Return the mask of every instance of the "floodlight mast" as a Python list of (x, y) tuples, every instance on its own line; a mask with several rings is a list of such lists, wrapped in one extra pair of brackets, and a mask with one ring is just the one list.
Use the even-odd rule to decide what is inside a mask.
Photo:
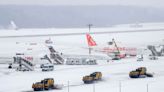
[[(91, 26), (94, 26), (92, 24), (88, 24), (89, 31), (89, 35), (91, 31)], [(89, 55), (91, 55), (91, 47), (89, 46), (88, 45), (89, 49)]]

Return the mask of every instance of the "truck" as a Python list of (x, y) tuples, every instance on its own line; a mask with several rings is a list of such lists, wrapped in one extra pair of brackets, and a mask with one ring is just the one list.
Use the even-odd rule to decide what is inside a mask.
[(147, 71), (146, 67), (141, 67), (137, 68), (137, 69), (130, 72), (129, 75), (130, 78), (142, 78), (149, 77), (153, 77), (153, 74), (151, 73), (147, 73)]
[(62, 85), (58, 85), (56, 84), (55, 86), (54, 81), (54, 79), (52, 78), (46, 78), (42, 80), (40, 81), (42, 82), (37, 82), (32, 84), (32, 87), (34, 91), (41, 91), (55, 89), (61, 89), (62, 87)]
[(126, 57), (126, 54), (120, 52), (120, 51), (113, 37), (111, 44), (112, 43), (113, 43), (116, 49), (116, 51), (112, 53), (115, 55), (112, 57), (112, 60), (119, 60)]
[(94, 72), (89, 75), (83, 77), (83, 79), (82, 79), (85, 84), (93, 83), (93, 82), (101, 79), (102, 77), (102, 73), (100, 72)]

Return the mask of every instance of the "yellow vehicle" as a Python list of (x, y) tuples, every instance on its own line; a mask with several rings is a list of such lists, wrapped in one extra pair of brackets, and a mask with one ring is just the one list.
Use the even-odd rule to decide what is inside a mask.
[(100, 72), (94, 72), (88, 76), (84, 76), (83, 78), (83, 82), (86, 83), (92, 83), (97, 80), (100, 80), (102, 77), (102, 73)]
[(40, 91), (47, 90), (54, 89), (54, 79), (52, 78), (47, 78), (43, 80), (40, 81), (42, 82), (37, 82), (32, 85), (32, 87), (34, 90), (35, 91)]
[(142, 78), (149, 77), (153, 77), (153, 74), (149, 73), (147, 73), (147, 71), (146, 67), (141, 67), (137, 68), (135, 71), (131, 71), (129, 74), (129, 77), (132, 78)]

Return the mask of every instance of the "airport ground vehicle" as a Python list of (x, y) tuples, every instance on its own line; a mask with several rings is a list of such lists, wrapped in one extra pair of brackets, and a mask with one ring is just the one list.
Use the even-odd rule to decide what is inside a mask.
[(62, 87), (62, 85), (56, 84), (54, 84), (54, 79), (52, 78), (45, 78), (44, 80), (40, 80), (42, 81), (40, 82), (33, 83), (32, 87), (34, 91), (41, 91), (55, 89), (61, 89)]
[(142, 54), (137, 56), (137, 61), (143, 61), (144, 58)]
[(42, 82), (37, 82), (32, 85), (32, 87), (34, 90), (35, 91), (41, 91), (45, 90), (54, 89), (54, 79), (52, 78), (48, 78), (46, 79), (40, 81)]
[(132, 78), (142, 78), (149, 77), (153, 77), (153, 74), (149, 73), (147, 73), (147, 71), (146, 67), (141, 67), (137, 68), (135, 71), (131, 71), (129, 74), (129, 77)]
[(54, 65), (53, 64), (49, 64), (45, 63), (47, 64), (43, 64), (40, 66), (42, 69), (42, 71), (53, 71), (54, 69)]
[(78, 58), (74, 57), (76, 58), (67, 58), (66, 63), (68, 65), (96, 65), (97, 63), (95, 59), (82, 58)]
[(114, 46), (116, 49), (116, 51), (111, 53), (115, 54), (112, 56), (112, 60), (119, 60), (126, 57), (126, 54), (125, 53), (121, 53), (114, 39), (111, 40), (113, 41), (108, 43), (113, 44), (114, 44)]
[(157, 56), (149, 55), (149, 59), (152, 60), (158, 60), (158, 57)]
[(83, 77), (83, 81), (85, 84), (92, 83), (97, 80), (100, 80), (102, 77), (102, 73), (100, 72), (94, 72), (91, 74)]

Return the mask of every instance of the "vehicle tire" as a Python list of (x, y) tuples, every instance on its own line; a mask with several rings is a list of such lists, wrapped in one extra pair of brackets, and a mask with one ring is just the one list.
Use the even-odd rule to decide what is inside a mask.
[(93, 83), (93, 79), (92, 81), (84, 81), (85, 84), (88, 84)]
[(129, 76), (131, 78), (139, 78), (140, 77), (139, 74), (135, 75), (130, 73)]
[(34, 87), (34, 91), (41, 91), (41, 89), (35, 88)]
[(49, 88), (45, 88), (45, 90), (49, 90), (51, 88), (47, 87)]
[(7, 68), (11, 69), (13, 67), (11, 65)]

